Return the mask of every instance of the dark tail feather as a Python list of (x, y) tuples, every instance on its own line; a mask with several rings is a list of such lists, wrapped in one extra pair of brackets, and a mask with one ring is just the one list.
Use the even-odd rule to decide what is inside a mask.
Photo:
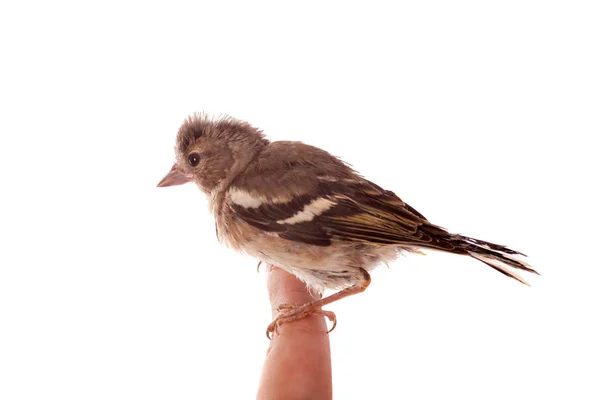
[(430, 224), (424, 224), (420, 229), (424, 239), (429, 239), (429, 244), (422, 246), (457, 254), (468, 255), (482, 262), (501, 273), (529, 286), (529, 284), (521, 277), (510, 269), (522, 270), (539, 275), (539, 273), (533, 269), (525, 262), (513, 256), (520, 256), (527, 257), (522, 253), (511, 249), (504, 246), (456, 234), (449, 233), (443, 228)]
[(467, 254), (476, 259), (484, 263), (503, 274), (512, 278), (524, 284), (529, 285), (524, 279), (510, 269), (510, 267), (539, 275), (539, 273), (530, 267), (527, 263), (510, 255), (518, 255), (525, 256), (524, 254), (501, 245), (488, 242), (459, 235), (453, 235), (454, 237), (452, 241), (458, 251), (459, 248), (463, 254)]

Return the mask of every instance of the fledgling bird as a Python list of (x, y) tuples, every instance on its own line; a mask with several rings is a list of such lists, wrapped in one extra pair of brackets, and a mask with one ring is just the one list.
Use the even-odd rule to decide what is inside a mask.
[(194, 182), (208, 195), (210, 209), (215, 216), (217, 234), (220, 241), (263, 262), (278, 266), (305, 282), (309, 289), (322, 294), (325, 289), (341, 290), (331, 296), (297, 307), (281, 305), (279, 316), (268, 326), (267, 336), (271, 337), (280, 325), (313, 314), (325, 314), (336, 325), (335, 314), (320, 308), (339, 299), (364, 291), (370, 283), (370, 271), (380, 264), (392, 261), (403, 251), (419, 253), (419, 249), (431, 249), (473, 257), (498, 271), (523, 283), (528, 284), (510, 268), (536, 273), (528, 264), (514, 257), (523, 254), (500, 245), (452, 233), (428, 221), (425, 217), (394, 194), (365, 179), (344, 162), (321, 149), (300, 142), (284, 141), (270, 142), (260, 130), (246, 122), (227, 117), (213, 120), (202, 114), (194, 114), (186, 119), (178, 131), (176, 142), (176, 161), (171, 170), (157, 186), (162, 187)]

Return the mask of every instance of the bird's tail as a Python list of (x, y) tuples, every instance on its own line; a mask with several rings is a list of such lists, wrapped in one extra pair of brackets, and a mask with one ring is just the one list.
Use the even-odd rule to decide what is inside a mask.
[(496, 244), (464, 236), (460, 235), (451, 235), (452, 239), (450, 240), (455, 245), (457, 252), (468, 255), (484, 263), (503, 274), (517, 280), (526, 285), (530, 286), (524, 279), (511, 269), (522, 270), (539, 275), (539, 273), (533, 269), (525, 262), (514, 256), (525, 256), (524, 254), (501, 245)]
[(452, 253), (471, 256), (503, 274), (529, 286), (529, 285), (523, 278), (513, 271), (513, 269), (526, 271), (535, 274), (539, 275), (539, 273), (533, 269), (525, 262), (516, 257), (520, 256), (527, 257), (522, 253), (511, 249), (505, 246), (484, 241), (457, 234), (451, 234), (444, 229), (438, 226), (430, 224), (425, 224), (420, 229), (424, 239), (428, 239), (429, 243), (423, 247), (427, 247)]

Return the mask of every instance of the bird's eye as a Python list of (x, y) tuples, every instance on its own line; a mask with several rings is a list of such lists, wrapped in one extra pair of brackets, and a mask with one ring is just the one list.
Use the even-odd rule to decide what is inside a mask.
[(190, 166), (194, 167), (198, 165), (200, 161), (200, 155), (197, 153), (193, 153), (188, 156), (188, 162)]

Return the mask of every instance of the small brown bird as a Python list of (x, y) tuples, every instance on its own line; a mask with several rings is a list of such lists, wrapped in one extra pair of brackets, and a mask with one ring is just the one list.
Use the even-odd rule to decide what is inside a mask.
[(313, 314), (323, 314), (336, 324), (335, 314), (320, 308), (339, 299), (364, 291), (370, 283), (370, 271), (380, 264), (392, 261), (403, 251), (419, 253), (419, 249), (432, 249), (473, 257), (505, 275), (528, 284), (510, 268), (536, 273), (529, 265), (513, 256), (523, 254), (500, 245), (452, 233), (428, 221), (425, 217), (394, 194), (365, 179), (342, 161), (323, 150), (300, 142), (282, 141), (269, 142), (260, 130), (245, 122), (228, 117), (213, 120), (201, 114), (189, 116), (180, 128), (176, 140), (176, 162), (158, 186), (162, 187), (194, 182), (209, 196), (210, 209), (215, 217), (217, 234), (220, 241), (263, 262), (276, 265), (304, 281), (309, 289), (322, 294), (325, 289), (341, 290), (331, 296), (297, 307), (282, 305), (278, 316), (268, 327), (266, 336), (271, 337), (280, 325)]

